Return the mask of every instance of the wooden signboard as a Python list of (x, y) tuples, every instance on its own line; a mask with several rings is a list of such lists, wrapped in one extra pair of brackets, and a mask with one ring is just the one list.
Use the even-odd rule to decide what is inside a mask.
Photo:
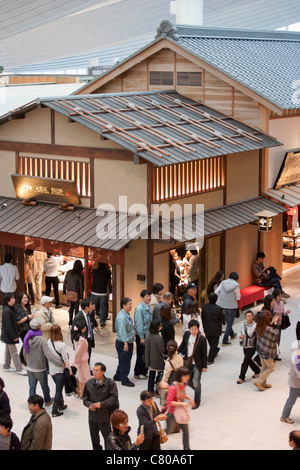
[(31, 176), (19, 175), (14, 174), (11, 176), (15, 188), (16, 196), (23, 199), (31, 199), (50, 202), (61, 203), (66, 203), (72, 205), (80, 205), (81, 202), (75, 181)]
[(300, 149), (296, 149), (290, 151), (286, 153), (278, 175), (277, 179), (275, 183), (274, 189), (279, 189), (285, 186), (298, 183), (300, 182)]

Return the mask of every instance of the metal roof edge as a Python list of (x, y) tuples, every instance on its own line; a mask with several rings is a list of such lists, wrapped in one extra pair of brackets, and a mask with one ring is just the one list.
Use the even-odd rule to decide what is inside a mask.
[(235, 28), (230, 28), (212, 27), (199, 25), (179, 24), (174, 23), (170, 20), (162, 20), (157, 29), (157, 33), (156, 38), (163, 38), (170, 37), (177, 40), (181, 37), (205, 37), (209, 38), (232, 39), (266, 40), (300, 41), (300, 32), (295, 31), (273, 30), (255, 30)]

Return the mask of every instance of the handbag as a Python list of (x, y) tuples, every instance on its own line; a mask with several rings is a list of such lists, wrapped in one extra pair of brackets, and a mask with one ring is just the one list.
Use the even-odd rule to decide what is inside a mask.
[[(190, 418), (190, 411), (188, 407), (180, 406), (176, 406), (175, 405), (173, 414), (176, 422), (179, 424), (186, 424), (189, 422)], [(183, 401), (181, 400), (180, 399), (178, 390), (178, 386), (176, 383), (177, 395), (177, 401)]]
[(66, 297), (67, 301), (73, 302), (77, 302), (78, 300), (78, 293), (74, 291), (70, 290), (68, 292), (67, 290)]
[(281, 326), (281, 330), (285, 330), (286, 329), (291, 325), (290, 320), (288, 315), (283, 315), (282, 318)]
[[(163, 444), (167, 442), (168, 441), (168, 437), (166, 433), (163, 429), (159, 420), (157, 423), (159, 427), (158, 431), (159, 439), (160, 444)], [(153, 402), (156, 410), (156, 413), (158, 413), (158, 411), (157, 406), (155, 402)]]

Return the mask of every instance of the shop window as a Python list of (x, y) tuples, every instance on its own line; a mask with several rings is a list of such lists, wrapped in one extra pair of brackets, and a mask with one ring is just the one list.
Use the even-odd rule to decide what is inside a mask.
[(154, 182), (153, 193), (154, 202), (164, 201), (174, 199), (185, 196), (190, 196), (223, 188), (225, 184), (225, 180), (224, 161), (223, 157), (215, 157), (217, 158), (206, 159), (161, 167), (154, 168)]
[(78, 192), (81, 197), (91, 197), (91, 185), (90, 162), (84, 162), (46, 158), (42, 158), (25, 156), (18, 156), (18, 174), (22, 175), (43, 177), (48, 178), (52, 178), (76, 181)]
[(173, 72), (161, 71), (150, 71), (150, 85), (161, 85), (172, 86), (173, 84)]
[(202, 85), (202, 73), (200, 72), (177, 72), (177, 85), (180, 86), (188, 86), (201, 87)]

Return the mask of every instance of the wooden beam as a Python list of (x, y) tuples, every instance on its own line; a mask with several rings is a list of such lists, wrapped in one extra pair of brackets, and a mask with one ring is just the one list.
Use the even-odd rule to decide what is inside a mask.
[(56, 155), (70, 156), (105, 159), (112, 160), (133, 161), (133, 153), (124, 149), (113, 149), (76, 146), (62, 145), (35, 143), (23, 142), (3, 141), (0, 141), (0, 150), (3, 150), (17, 152), (25, 152), (41, 154)]

